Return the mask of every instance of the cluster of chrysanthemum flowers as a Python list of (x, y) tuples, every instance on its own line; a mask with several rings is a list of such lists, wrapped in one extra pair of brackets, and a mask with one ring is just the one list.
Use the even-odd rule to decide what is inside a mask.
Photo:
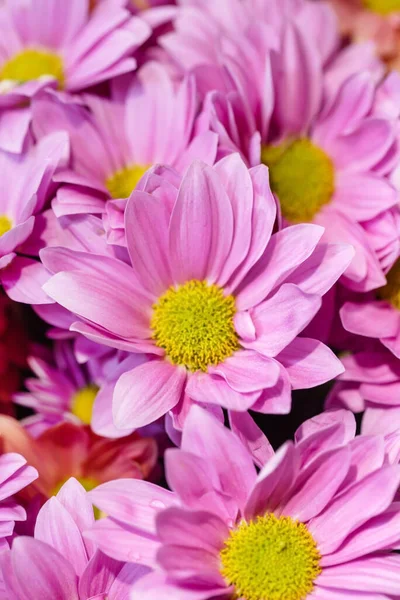
[(400, 292), (400, 72), (400, 0), (0, 0), (0, 600), (396, 600), (400, 599)]

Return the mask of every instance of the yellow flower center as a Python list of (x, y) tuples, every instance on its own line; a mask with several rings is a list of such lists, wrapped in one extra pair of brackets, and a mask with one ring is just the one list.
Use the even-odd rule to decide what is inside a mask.
[(262, 150), (262, 162), (269, 167), (271, 189), (279, 199), (283, 216), (291, 223), (296, 223), (312, 221), (314, 217), (324, 205), (331, 201), (334, 190), (334, 168), (332, 162), (325, 152), (315, 145), (306, 137), (292, 141), (288, 141), (276, 146), (264, 146)]
[(99, 387), (93, 384), (91, 384), (82, 388), (82, 389), (75, 393), (72, 399), (71, 412), (77, 417), (85, 424), (89, 425), (91, 423), (93, 407), (97, 394), (99, 390)]
[(386, 276), (387, 281), (386, 285), (379, 289), (377, 294), (379, 299), (385, 300), (389, 302), (396, 308), (400, 310), (400, 259), (398, 259), (390, 270)]
[(388, 15), (391, 13), (400, 11), (400, 0), (362, 0), (364, 6), (369, 10), (381, 15)]
[(235, 302), (233, 296), (225, 296), (223, 290), (215, 285), (210, 285), (205, 281), (192, 280), (177, 288), (172, 287), (161, 297), (153, 307), (153, 313), (151, 324), (156, 345), (164, 349), (170, 361), (174, 364), (184, 366), (191, 371), (206, 371), (209, 366), (219, 364), (239, 349), (238, 339), (234, 327), (233, 318), (236, 311)]
[(106, 186), (112, 198), (119, 199), (128, 198), (136, 187), (139, 181), (148, 169), (150, 166), (137, 165), (136, 165), (122, 169), (116, 172), (106, 180)]
[(272, 514), (267, 514), (254, 521), (241, 523), (237, 529), (232, 530), (220, 554), (221, 572), (228, 585), (235, 588), (235, 597), (245, 600), (304, 600), (313, 590), (315, 580), (321, 571), (319, 564), (321, 558), (314, 540), (305, 525), (285, 516), (279, 518)]
[(3, 66), (0, 72), (0, 80), (12, 80), (20, 83), (24, 83), (29, 81), (38, 79), (43, 76), (51, 76), (57, 79), (60, 89), (64, 88), (64, 69), (61, 57), (54, 53), (43, 50), (30, 49), (26, 49), (9, 59)]
[(5, 215), (0, 215), (0, 237), (10, 230), (12, 229), (12, 221)]

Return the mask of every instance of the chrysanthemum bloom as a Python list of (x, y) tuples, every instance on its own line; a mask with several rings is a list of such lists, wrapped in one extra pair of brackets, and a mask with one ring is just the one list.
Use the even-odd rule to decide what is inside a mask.
[(33, 437), (17, 420), (5, 416), (0, 416), (0, 436), (3, 452), (17, 452), (38, 470), (39, 477), (34, 483), (21, 492), (21, 498), (29, 500), (35, 498), (38, 494), (43, 501), (56, 493), (71, 476), (77, 478), (86, 489), (91, 489), (101, 483), (123, 477), (144, 479), (148, 477), (154, 468), (157, 460), (157, 447), (153, 438), (144, 438), (136, 433), (119, 440), (111, 440), (99, 437), (92, 433), (89, 428), (68, 423), (64, 423), (48, 428), (37, 437)]
[(62, 5), (56, 0), (28, 0), (24, 2), (6, 0), (0, 14), (0, 45), (1, 51), (0, 68), (1, 108), (0, 129), (0, 147), (16, 153), (22, 150), (31, 120), (30, 100), (41, 89), (48, 86), (75, 92), (133, 70), (137, 62), (131, 55), (150, 35), (151, 29), (144, 21), (131, 15), (122, 5), (118, 6), (112, 0), (103, 2), (90, 11), (90, 0), (70, 0)]
[[(356, 250), (355, 257), (341, 281), (351, 289), (366, 291), (385, 285), (385, 270), (392, 265), (381, 258), (390, 243), (398, 242), (398, 192), (391, 180), (398, 158), (396, 121), (376, 111), (376, 100), (379, 91), (374, 74), (360, 71), (358, 63), (357, 74), (342, 79), (339, 66), (333, 80), (331, 67), (325, 67), (306, 31), (288, 20), (279, 38), (279, 45), (270, 51), (254, 41), (251, 35), (242, 36), (232, 57), (227, 57), (225, 68), (234, 82), (234, 102), (229, 103), (221, 92), (210, 94), (206, 107), (212, 129), (219, 133), (223, 152), (238, 148), (252, 166), (261, 162), (269, 166), (271, 189), (279, 200), (285, 223), (315, 222), (326, 227), (325, 241), (351, 243)], [(231, 113), (236, 110), (237, 118), (233, 121)], [(247, 66), (250, 52), (252, 68)], [(395, 210), (397, 219), (391, 214)]]
[[(315, 2), (307, 0), (290, 0), (283, 3), (277, 0), (211, 0), (181, 0), (173, 25), (173, 30), (160, 38), (160, 43), (184, 71), (189, 71), (196, 67), (205, 68), (212, 80), (213, 70), (208, 69), (210, 65), (220, 65), (224, 63), (224, 58), (231, 57), (235, 63), (235, 53), (242, 49), (246, 57), (248, 76), (253, 69), (254, 52), (247, 53), (247, 44), (242, 48), (240, 39), (243, 34), (253, 41), (259, 52), (276, 46), (279, 33), (288, 19), (293, 19), (314, 43), (314, 51), (327, 61), (340, 43), (334, 10), (325, 2)], [(254, 91), (264, 86), (264, 80), (259, 79)]]
[(73, 478), (65, 484), (56, 497), (49, 500), (41, 510), (37, 518), (34, 537), (17, 537), (12, 543), (11, 549), (3, 552), (1, 558), (1, 586), (4, 591), (2, 598), (9, 600), (35, 600), (41, 599), (68, 600), (129, 600), (132, 584), (148, 571), (145, 567), (133, 564), (126, 564), (109, 558), (103, 554), (91, 543), (83, 539), (82, 532), (93, 524), (94, 519), (92, 507), (83, 488)]
[[(35, 218), (43, 209), (54, 187), (52, 180), (54, 173), (61, 166), (65, 166), (69, 153), (69, 144), (65, 133), (55, 133), (44, 138), (22, 155), (16, 155), (0, 150), (0, 175), (2, 183), (0, 195), (0, 279), (7, 294), (14, 300), (30, 303), (31, 299), (29, 291), (29, 278), (34, 277), (41, 268), (40, 263), (26, 256), (31, 254), (29, 239), (34, 230)], [(24, 276), (20, 275), (24, 270)]]
[[(52, 206), (58, 217), (68, 214), (107, 212), (106, 216), (110, 231), (123, 229), (123, 209), (126, 203), (120, 200), (128, 198), (149, 167), (157, 163), (169, 164), (183, 173), (193, 159), (198, 158), (212, 165), (215, 160), (218, 135), (209, 131), (196, 135), (195, 122), (198, 112), (197, 93), (193, 77), (188, 76), (179, 85), (175, 84), (165, 67), (153, 61), (144, 65), (128, 85), (115, 84), (111, 100), (88, 95), (84, 98), (90, 110), (64, 101), (62, 97), (49, 93), (42, 94), (34, 103), (33, 108), (35, 133), (40, 137), (56, 131), (67, 131), (71, 141), (71, 169), (58, 175), (57, 181), (67, 184), (60, 189)], [(119, 242), (119, 235), (115, 234), (108, 240), (112, 243)], [(116, 199), (108, 208), (106, 200)]]
[(128, 557), (153, 567), (153, 571), (134, 587), (132, 599), (142, 600), (150, 598), (208, 600), (221, 596), (246, 600), (283, 599), (287, 600), (324, 599), (338, 600), (398, 597), (400, 586), (400, 557), (392, 552), (398, 547), (400, 535), (399, 503), (393, 502), (400, 480), (400, 466), (387, 465), (383, 437), (355, 436), (355, 420), (351, 413), (341, 412), (324, 414), (305, 423), (296, 434), (296, 443), (287, 442), (263, 467), (258, 475), (250, 457), (236, 437), (212, 416), (198, 407), (192, 407), (184, 427), (181, 449), (168, 450), (166, 454), (166, 475), (173, 493), (144, 482), (110, 482), (90, 492), (91, 500), (109, 516), (97, 522), (88, 538), (99, 543), (102, 550), (117, 558)]
[(329, 0), (338, 16), (342, 33), (353, 41), (370, 40), (375, 43), (377, 53), (391, 68), (400, 69), (400, 2), (396, 0)]
[[(13, 399), (16, 403), (34, 409), (46, 421), (51, 425), (67, 419), (90, 426), (92, 419), (93, 406), (102, 384), (107, 381), (108, 372), (115, 369), (119, 363), (117, 352), (110, 349), (105, 355), (96, 356), (84, 364), (78, 364), (74, 350), (73, 343), (68, 340), (55, 341), (53, 353), (47, 353), (41, 348), (37, 348), (37, 352), (28, 357), (28, 364), (37, 378), (32, 377), (25, 380), (25, 386), (28, 391), (14, 394)], [(101, 345), (99, 350), (105, 350)]]
[(152, 422), (172, 410), (175, 417), (183, 419), (190, 403), (196, 401), (240, 411), (251, 409), (266, 413), (289, 412), (291, 403), (291, 389), (312, 387), (336, 376), (343, 368), (328, 348), (314, 340), (297, 337), (318, 311), (322, 295), (332, 286), (351, 260), (354, 251), (349, 246), (319, 244), (324, 229), (315, 225), (298, 225), (273, 234), (276, 221), (276, 205), (269, 188), (267, 168), (260, 166), (249, 172), (238, 155), (231, 155), (212, 168), (196, 160), (188, 170), (177, 190), (178, 174), (167, 168), (165, 180), (157, 174), (149, 175), (145, 191), (133, 192), (126, 209), (126, 236), (132, 265), (104, 257), (49, 248), (42, 251), (41, 257), (46, 267), (55, 274), (43, 287), (49, 296), (82, 319), (70, 328), (97, 342), (133, 353), (146, 353), (151, 360), (122, 375), (116, 384), (113, 400), (114, 421), (117, 428), (134, 429)]
[(0, 544), (2, 548), (5, 537), (12, 535), (16, 521), (24, 521), (26, 518), (26, 510), (15, 501), (14, 496), (39, 477), (35, 467), (28, 466), (24, 457), (13, 452), (9, 452), (0, 456)]

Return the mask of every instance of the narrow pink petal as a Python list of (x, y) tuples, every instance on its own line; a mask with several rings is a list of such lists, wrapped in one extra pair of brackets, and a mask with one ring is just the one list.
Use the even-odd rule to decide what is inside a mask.
[(56, 598), (60, 600), (79, 600), (77, 589), (77, 578), (71, 564), (53, 548), (36, 539), (25, 537), (19, 537), (14, 542), (11, 557), (13, 571), (23, 594), (24, 600), (52, 600)]
[(400, 557), (393, 555), (391, 556), (374, 556), (327, 568), (324, 569), (318, 579), (318, 584), (330, 588), (351, 590), (372, 593), (379, 593), (397, 596), (400, 588)]
[(193, 453), (209, 461), (211, 470), (216, 472), (220, 481), (221, 491), (235, 498), (240, 506), (244, 505), (256, 478), (256, 471), (251, 456), (236, 436), (208, 412), (197, 406), (193, 406), (190, 411), (183, 431), (182, 444), (182, 449)]
[(124, 522), (148, 533), (156, 533), (155, 520), (157, 513), (176, 504), (177, 500), (173, 493), (158, 486), (150, 482), (140, 480), (128, 479), (120, 479), (102, 484), (93, 490), (88, 494), (93, 504), (109, 516), (119, 521)]
[(0, 275), (1, 281), (8, 296), (13, 300), (29, 304), (53, 304), (53, 300), (45, 293), (42, 287), (50, 277), (50, 274), (41, 263), (30, 258), (20, 256), (16, 256), (8, 266), (0, 271)]
[(256, 350), (267, 357), (275, 357), (287, 347), (294, 339), (311, 321), (321, 306), (321, 299), (319, 295), (305, 293), (299, 288), (292, 284), (283, 284), (273, 297), (263, 302), (250, 312), (256, 331), (256, 340), (248, 342), (242, 342), (244, 346)]
[(388, 509), (378, 516), (369, 520), (366, 527), (361, 527), (347, 537), (345, 541), (336, 552), (324, 556), (321, 562), (322, 566), (328, 566), (346, 563), (352, 560), (383, 550), (398, 547), (400, 536), (400, 503), (393, 503)]
[(232, 431), (238, 436), (241, 441), (248, 449), (252, 456), (254, 461), (259, 467), (263, 467), (266, 463), (274, 454), (274, 450), (262, 430), (258, 427), (249, 413), (229, 411), (229, 420)]
[(114, 421), (117, 428), (126, 429), (135, 429), (152, 423), (176, 406), (180, 399), (186, 380), (186, 370), (163, 360), (154, 360), (139, 366), (121, 376), (115, 387), (113, 399), (113, 407)]
[(208, 368), (208, 373), (220, 376), (225, 379), (226, 383), (234, 390), (238, 392), (247, 393), (261, 390), (275, 385), (279, 377), (280, 372), (278, 364), (274, 361), (262, 356), (255, 351), (239, 350), (217, 366)]
[(297, 520), (305, 522), (319, 514), (327, 505), (332, 499), (343, 482), (350, 468), (350, 451), (345, 447), (343, 448), (330, 450), (318, 456), (307, 468), (303, 470), (299, 476), (287, 502), (282, 509), (283, 514), (288, 515)]
[(273, 235), (265, 251), (262, 256), (241, 284), (237, 296), (237, 306), (239, 310), (245, 310), (263, 301), (273, 289), (288, 278), (295, 269), (311, 256), (324, 232), (322, 227), (311, 224), (302, 224), (288, 227)]
[(81, 533), (72, 517), (57, 499), (54, 497), (47, 501), (39, 513), (35, 527), (35, 538), (49, 545), (59, 552), (74, 568), (77, 575), (80, 576), (83, 572), (88, 561), (88, 557), (82, 537)]
[(157, 517), (157, 530), (158, 536), (161, 542), (167, 545), (173, 545), (188, 548), (198, 548), (217, 555), (222, 548), (226, 539), (229, 537), (229, 528), (220, 518), (210, 513), (203, 511), (190, 511), (173, 507), (161, 512)]
[[(316, 541), (322, 554), (330, 554), (336, 550), (349, 534), (372, 518), (387, 509), (394, 497), (400, 482), (400, 472), (397, 466), (389, 466), (369, 475), (364, 479), (356, 483), (335, 499), (326, 510), (309, 523), (309, 529)], [(367, 496), (370, 501), (365, 502)]]
[(246, 504), (244, 515), (246, 519), (252, 519), (267, 512), (273, 512), (280, 507), (285, 497), (288, 493), (298, 473), (298, 462), (295, 449), (291, 442), (286, 442), (265, 465), (259, 474), (256, 482)]
[(189, 397), (199, 403), (212, 404), (218, 405), (230, 410), (245, 411), (252, 407), (260, 395), (260, 390), (247, 393), (234, 390), (221, 376), (200, 372), (195, 372), (189, 377), (186, 392)]
[(166, 291), (172, 282), (168, 260), (168, 229), (170, 214), (167, 206), (163, 200), (144, 192), (134, 191), (127, 204), (125, 214), (125, 228), (127, 244), (133, 268), (144, 287), (157, 296)]
[[(125, 338), (150, 338), (149, 315), (144, 310), (144, 305), (137, 307), (132, 289), (123, 278), (116, 287), (116, 277), (109, 279), (82, 272), (73, 271), (56, 273), (43, 287), (44, 291), (54, 300), (69, 310), (103, 328), (116, 336)], [(147, 312), (151, 309), (147, 307)]]
[(171, 218), (169, 243), (171, 267), (174, 279), (178, 283), (183, 283), (188, 280), (193, 279), (202, 280), (207, 279), (210, 283), (217, 282), (231, 247), (233, 231), (233, 217), (231, 204), (227, 194), (221, 182), (215, 172), (205, 164), (198, 162), (194, 162), (187, 172), (183, 180)]
[(85, 533), (85, 537), (95, 543), (100, 550), (109, 556), (120, 561), (138, 563), (142, 565), (147, 565), (154, 568), (156, 565), (156, 555), (160, 545), (153, 535), (146, 534), (129, 525), (107, 517), (96, 521), (94, 527)]
[(329, 348), (321, 342), (312, 339), (299, 337), (293, 340), (276, 358), (286, 369), (290, 379), (293, 389), (306, 389), (317, 386), (334, 378), (344, 372), (344, 368), (341, 362)]
[(400, 325), (400, 317), (398, 313), (389, 303), (381, 301), (371, 301), (364, 304), (360, 304), (351, 302), (347, 302), (340, 311), (342, 322), (346, 330), (357, 334), (375, 338), (383, 338), (397, 335), (398, 329)]

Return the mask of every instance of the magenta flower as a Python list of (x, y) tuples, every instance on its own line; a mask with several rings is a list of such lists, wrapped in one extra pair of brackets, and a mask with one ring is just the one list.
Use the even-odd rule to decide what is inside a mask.
[[(89, 213), (105, 213), (109, 243), (120, 243), (123, 236), (124, 208), (126, 203), (121, 201), (129, 196), (149, 167), (157, 163), (169, 164), (183, 173), (195, 157), (210, 164), (214, 164), (217, 147), (217, 134), (207, 131), (196, 135), (195, 124), (198, 113), (197, 93), (193, 77), (187, 76), (180, 85), (175, 84), (165, 67), (153, 61), (145, 64), (127, 85), (119, 82), (114, 85), (111, 100), (87, 95), (85, 101), (91, 112), (80, 105), (75, 105), (52, 93), (42, 94), (33, 102), (34, 130), (39, 137), (58, 131), (67, 131), (71, 141), (71, 169), (59, 175), (57, 181), (67, 184), (60, 189), (52, 206), (57, 218), (67, 214)], [(105, 201), (115, 199), (108, 205)]]
[(16, 153), (22, 150), (31, 123), (31, 109), (28, 103), (40, 89), (48, 86), (75, 92), (134, 69), (137, 61), (130, 55), (150, 36), (150, 27), (137, 17), (132, 17), (127, 10), (111, 1), (102, 2), (91, 12), (89, 8), (92, 0), (69, 0), (64, 6), (56, 0), (29, 0), (24, 3), (7, 0), (1, 9), (0, 22), (1, 55), (0, 66), (0, 84), (3, 92), (0, 97), (1, 116), (0, 121), (0, 147)]
[(97, 342), (126, 351), (151, 355), (153, 359), (122, 375), (116, 384), (113, 401), (114, 422), (117, 428), (132, 429), (146, 425), (172, 410), (176, 423), (183, 419), (190, 403), (195, 401), (243, 412), (250, 408), (266, 413), (289, 412), (291, 403), (291, 388), (313, 387), (341, 373), (341, 365), (328, 348), (315, 340), (297, 337), (320, 309), (322, 295), (332, 286), (351, 260), (354, 251), (348, 246), (319, 244), (324, 229), (315, 225), (299, 225), (274, 233), (276, 206), (269, 189), (268, 172), (263, 165), (249, 171), (237, 155), (231, 155), (212, 168), (198, 161), (192, 164), (177, 190), (178, 175), (167, 169), (165, 180), (155, 173), (147, 178), (147, 189), (133, 193), (126, 208), (126, 235), (132, 266), (104, 257), (49, 248), (42, 252), (43, 263), (54, 275), (43, 287), (51, 298), (81, 318), (70, 328)]
[(35, 468), (28, 466), (24, 457), (13, 452), (0, 455), (0, 544), (3, 550), (4, 538), (12, 535), (14, 529), (15, 521), (22, 521), (26, 520), (26, 510), (13, 499), (14, 494), (18, 493), (35, 480), (37, 479), (38, 473)]
[[(280, 3), (256, 1), (241, 4), (242, 12), (252, 4), (251, 23), (235, 34), (236, 29), (220, 11), (214, 19), (208, 14), (209, 29), (219, 32), (222, 18), (226, 31), (217, 47), (217, 57), (204, 56), (196, 71), (199, 87), (210, 91), (205, 100), (204, 118), (219, 135), (219, 156), (239, 150), (250, 166), (265, 163), (270, 169), (271, 189), (279, 200), (285, 223), (315, 222), (325, 227), (325, 241), (351, 244), (357, 251), (341, 282), (353, 290), (365, 291), (384, 285), (386, 273), (398, 256), (398, 191), (392, 180), (398, 159), (397, 126), (398, 115), (387, 115), (382, 105), (391, 102), (398, 107), (399, 75), (393, 74), (379, 86), (384, 65), (369, 64), (370, 52), (362, 46), (336, 53), (338, 31), (331, 9), (323, 3), (297, 2)], [(181, 31), (178, 18), (177, 30), (163, 41), (175, 59), (177, 52), (191, 60), (195, 52), (184, 52), (184, 46), (189, 47), (190, 32)], [(271, 9), (276, 3), (281, 5), (274, 20)], [(254, 12), (260, 18), (254, 24)], [(195, 21), (192, 14), (192, 30)]]
[(192, 407), (184, 427), (181, 449), (169, 449), (166, 454), (166, 473), (172, 493), (149, 483), (124, 480), (101, 485), (88, 495), (109, 517), (96, 523), (88, 538), (97, 542), (104, 551), (117, 558), (126, 557), (131, 548), (136, 548), (138, 560), (152, 567), (154, 571), (135, 584), (132, 598), (141, 600), (153, 598), (207, 600), (222, 596), (258, 600), (266, 598), (344, 600), (354, 596), (361, 600), (374, 597), (396, 598), (400, 583), (400, 558), (392, 552), (397, 548), (400, 535), (399, 503), (393, 502), (400, 480), (400, 466), (388, 464), (381, 436), (355, 436), (355, 419), (348, 411), (325, 413), (304, 423), (297, 432), (295, 443), (287, 442), (265, 464), (258, 475), (249, 455), (236, 437), (212, 416), (198, 407)]
[[(46, 278), (41, 276), (43, 270), (40, 263), (26, 256), (35, 252), (30, 239), (34, 230), (36, 217), (40, 214), (54, 189), (52, 178), (57, 169), (66, 165), (69, 155), (69, 144), (65, 133), (56, 133), (46, 137), (19, 156), (0, 150), (0, 175), (2, 182), (0, 198), (0, 278), (6, 292), (12, 299), (29, 303), (33, 300), (30, 290), (30, 278), (38, 276), (43, 284)], [(38, 299), (47, 299), (41, 290), (38, 295)]]
[[(102, 346), (97, 346), (98, 354), (94, 356), (83, 364), (78, 363), (72, 342), (68, 340), (60, 340), (55, 342), (53, 353), (46, 353), (45, 349), (38, 348), (36, 353), (28, 357), (27, 362), (36, 377), (27, 378), (24, 383), (28, 391), (14, 394), (13, 401), (21, 405), (34, 409), (39, 415), (44, 427), (54, 425), (64, 420), (69, 420), (77, 423), (92, 424), (93, 407), (102, 385), (107, 383), (113, 376), (120, 363), (125, 357), (119, 355), (118, 351), (114, 351)], [(110, 401), (113, 396), (110, 392)]]
[(34, 537), (17, 537), (13, 542), (10, 550), (4, 552), (1, 557), (2, 586), (10, 600), (38, 600), (38, 598), (64, 600), (129, 600), (132, 585), (149, 570), (144, 567), (132, 564), (127, 564), (108, 558), (82, 537), (82, 531), (93, 525), (94, 520), (93, 509), (82, 486), (74, 479), (70, 479), (62, 488), (58, 494), (47, 502), (40, 511), (37, 518)]

